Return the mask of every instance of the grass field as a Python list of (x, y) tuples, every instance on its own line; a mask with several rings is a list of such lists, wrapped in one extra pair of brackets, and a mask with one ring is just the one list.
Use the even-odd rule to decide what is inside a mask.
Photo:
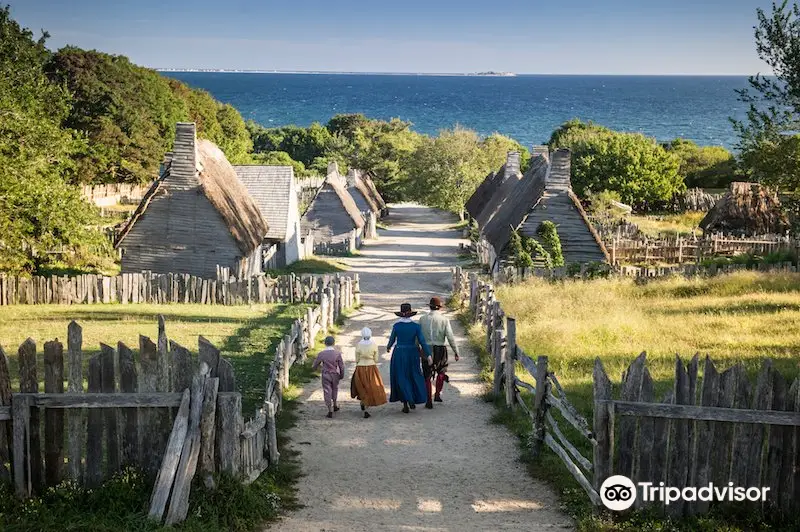
[(627, 217), (627, 220), (637, 225), (642, 232), (648, 236), (653, 237), (668, 235), (672, 236), (679, 235), (691, 235), (693, 231), (697, 235), (702, 235), (702, 231), (698, 226), (699, 222), (702, 220), (706, 213), (702, 212), (689, 212), (684, 212), (686, 213), (658, 215), (631, 215)]
[(297, 261), (282, 269), (272, 270), (268, 272), (271, 275), (284, 275), (289, 273), (302, 274), (323, 274), (343, 272), (349, 268), (346, 264), (333, 258), (315, 257), (314, 258)]
[[(776, 369), (789, 378), (797, 377), (800, 348), (800, 276), (744, 272), (710, 279), (668, 279), (639, 284), (631, 280), (600, 280), (588, 282), (549, 283), (535, 280), (511, 287), (498, 287), (497, 295), (507, 316), (516, 317), (518, 343), (529, 356), (548, 355), (550, 369), (558, 378), (571, 402), (592, 420), (592, 369), (596, 355), (600, 356), (608, 374), (618, 391), (622, 372), (642, 350), (648, 352), (648, 367), (655, 382), (657, 396), (671, 388), (674, 374), (675, 353), (680, 353), (686, 362), (695, 353), (711, 356), (720, 371), (739, 362), (744, 364), (753, 379), (763, 357), (773, 357)], [(624, 520), (614, 520), (593, 516), (586, 496), (556, 456), (549, 452), (535, 462), (531, 460), (527, 449), (523, 444), (523, 453), (534, 475), (547, 479), (560, 491), (565, 506), (577, 519), (582, 530), (720, 530), (780, 529), (786, 524), (761, 523), (755, 515), (717, 514), (687, 522), (671, 523), (659, 517), (636, 514)], [(505, 423), (525, 441), (530, 430), (530, 421), (520, 414), (513, 415), (502, 409), (496, 420)], [(485, 335), (476, 325), (470, 331), (473, 344), (483, 347)], [(581, 447), (591, 458), (591, 450), (587, 443)], [(576, 436), (568, 427), (563, 427), (569, 435)], [(519, 366), (516, 373), (521, 376), (525, 371)]]

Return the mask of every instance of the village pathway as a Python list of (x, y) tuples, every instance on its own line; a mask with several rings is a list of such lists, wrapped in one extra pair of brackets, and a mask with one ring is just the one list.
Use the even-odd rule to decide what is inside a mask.
[(402, 414), (399, 402), (371, 409), (372, 417), (364, 420), (357, 401), (349, 397), (349, 380), (354, 368), (354, 347), (364, 326), (370, 326), (381, 353), (381, 372), (388, 392), (390, 360), (384, 349), (400, 303), (409, 301), (415, 310), (424, 311), (431, 295), (448, 296), (451, 284), (450, 267), (457, 263), (459, 232), (450, 228), (457, 221), (447, 214), (425, 207), (405, 204), (391, 206), (388, 229), (380, 231), (380, 239), (367, 243), (357, 256), (347, 259), (352, 271), (360, 274), (362, 309), (348, 321), (337, 341), (343, 348), (347, 374), (339, 390), (341, 411), (328, 420), (318, 379), (304, 389), (298, 423), (290, 432), (291, 446), (299, 452), (304, 475), (299, 481), (299, 498), (304, 507), (273, 526), (281, 531), (408, 531), (561, 530), (574, 528), (572, 521), (559, 510), (555, 492), (547, 485), (531, 478), (518, 458), (517, 438), (500, 425), (490, 423), (494, 407), (480, 398), (484, 389), (475, 356), (470, 350), (462, 326), (452, 320), (463, 358), (456, 364), (451, 357), (450, 383), (445, 385), (442, 402), (429, 411), (420, 406), (409, 414)]

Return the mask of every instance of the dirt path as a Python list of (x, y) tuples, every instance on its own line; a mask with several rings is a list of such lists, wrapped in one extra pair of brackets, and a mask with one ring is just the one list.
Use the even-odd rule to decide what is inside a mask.
[(558, 511), (555, 494), (549, 487), (530, 478), (518, 458), (517, 439), (502, 427), (490, 423), (493, 407), (479, 399), (483, 389), (476, 362), (459, 323), (452, 321), (463, 356), (458, 364), (451, 359), (450, 383), (445, 385), (443, 400), (431, 411), (420, 407), (408, 414), (402, 413), (398, 402), (372, 409), (372, 418), (363, 420), (357, 401), (349, 398), (349, 378), (354, 368), (353, 348), (364, 325), (370, 327), (382, 353), (381, 371), (388, 391), (389, 356), (383, 353), (397, 307), (406, 300), (421, 312), (432, 295), (448, 296), (451, 279), (449, 269), (456, 261), (459, 233), (448, 229), (456, 220), (432, 209), (410, 205), (393, 206), (388, 230), (380, 231), (380, 239), (366, 245), (358, 257), (348, 259), (353, 271), (360, 273), (363, 309), (346, 324), (345, 331), (337, 340), (343, 348), (347, 372), (339, 390), (341, 410), (333, 420), (326, 418), (320, 382), (314, 381), (305, 388), (298, 425), (290, 432), (293, 447), (300, 451), (304, 477), (299, 480), (299, 499), (306, 506), (275, 525), (279, 531), (391, 531), (544, 530), (573, 528), (570, 519)]

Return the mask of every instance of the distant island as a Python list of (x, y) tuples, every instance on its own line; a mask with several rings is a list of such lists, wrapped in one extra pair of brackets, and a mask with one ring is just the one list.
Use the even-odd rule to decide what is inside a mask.
[(516, 74), (512, 72), (501, 72), (490, 71), (486, 72), (479, 72), (470, 75), (481, 76), (486, 76), (507, 77), (516, 77)]

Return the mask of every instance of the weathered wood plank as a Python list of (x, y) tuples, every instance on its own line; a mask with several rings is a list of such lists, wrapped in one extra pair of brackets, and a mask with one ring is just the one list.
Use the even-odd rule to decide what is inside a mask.
[(188, 429), (190, 408), (190, 390), (186, 389), (183, 393), (179, 409), (171, 432), (168, 441), (162, 464), (158, 471), (150, 503), (148, 515), (153, 520), (160, 521), (164, 513), (174, 481), (181, 453)]
[[(753, 457), (750, 456), (750, 446), (753, 433), (753, 426), (750, 424), (740, 423), (734, 426), (733, 466), (731, 470), (731, 480), (735, 485), (742, 486), (746, 486), (748, 471), (750, 467), (750, 462)], [(738, 409), (749, 409), (752, 403), (750, 386), (744, 366), (739, 364), (735, 366), (737, 374), (735, 398), (735, 407)], [(761, 414), (751, 410), (751, 414)]]
[(595, 490), (599, 490), (604, 480), (613, 474), (614, 439), (613, 418), (613, 412), (606, 403), (612, 399), (612, 385), (598, 356), (595, 361), (593, 373), (593, 393), (594, 405), (593, 434), (597, 444), (594, 448), (593, 457), (593, 485)]
[(578, 467), (574, 464), (566, 451), (554, 440), (550, 434), (545, 434), (544, 439), (544, 443), (559, 456), (569, 472), (586, 492), (592, 502), (596, 506), (601, 506), (601, 501), (597, 492), (586, 478)]
[[(42, 456), (40, 438), (40, 418), (39, 409), (30, 409), (28, 428), (26, 435), (28, 452), (24, 458), (28, 463), (28, 469), (30, 473), (29, 482), (33, 493), (40, 493), (43, 486)], [(18, 352), (19, 358), (19, 380), (21, 392), (36, 393), (40, 390), (37, 374), (36, 353), (36, 343), (29, 337), (19, 348)]]
[[(673, 431), (668, 466), (667, 485), (682, 488), (686, 487), (687, 481), (689, 450), (689, 421), (685, 419), (677, 419), (672, 422)], [(675, 356), (675, 378), (673, 392), (675, 405), (689, 405), (689, 378), (687, 370), (679, 356)], [(676, 517), (681, 517), (685, 510), (685, 502), (679, 499), (668, 506), (669, 513)]]
[[(87, 432), (85, 478), (86, 484), (91, 487), (99, 485), (102, 480), (102, 463), (103, 451), (102, 447), (103, 429), (103, 412), (98, 409), (91, 409), (87, 415)], [(99, 354), (89, 359), (88, 372), (88, 383), (87, 388), (88, 392), (100, 394), (102, 390), (102, 376), (100, 358)]]
[[(68, 474), (71, 479), (80, 482), (82, 478), (82, 466), (83, 444), (85, 437), (85, 417), (82, 411), (68, 412)], [(73, 320), (68, 327), (68, 392), (73, 393), (79, 393), (83, 391), (82, 327)]]
[[(647, 482), (651, 481), (653, 468), (652, 464), (653, 456), (653, 448), (655, 439), (654, 422), (654, 418), (642, 417), (639, 420), (639, 433), (637, 443), (636, 463), (635, 466), (636, 475), (633, 479), (637, 482)], [(654, 385), (648, 369), (645, 367), (643, 371), (639, 401), (646, 403), (650, 403), (654, 402)]]
[[(785, 436), (791, 435), (791, 429), (786, 427), (770, 426), (768, 437), (768, 445), (764, 467), (763, 484), (770, 487), (770, 494), (765, 506), (775, 508), (782, 502), (783, 496), (782, 467), (787, 465), (785, 455), (792, 441)], [(770, 406), (772, 410), (787, 410), (787, 386), (786, 381), (778, 371), (772, 371), (771, 375), (773, 380), (771, 384), (772, 392), (772, 400)]]
[(201, 363), (205, 362), (210, 369), (210, 377), (218, 377), (218, 369), (220, 358), (220, 351), (210, 342), (201, 335), (198, 340), (199, 354), (199, 362)]
[(770, 410), (758, 411), (734, 408), (716, 408), (686, 405), (630, 403), (621, 401), (611, 401), (617, 414), (622, 415), (647, 416), (657, 418), (680, 419), (689, 419), (741, 423), (773, 425), (800, 426), (800, 413), (792, 412), (779, 412)]
[(203, 399), (203, 407), (200, 426), (201, 434), (200, 467), (201, 472), (207, 474), (211, 474), (215, 473), (215, 450), (216, 428), (216, 410), (219, 382), (219, 378), (210, 378), (206, 380)]
[(219, 390), (221, 392), (232, 392), (236, 391), (236, 388), (234, 372), (232, 364), (226, 359), (221, 357), (218, 366)]
[[(203, 408), (204, 391), (207, 372), (194, 375), (192, 380), (190, 402), (190, 411), (186, 436), (181, 453), (180, 459), (176, 473), (165, 522), (168, 527), (184, 520), (188, 512), (189, 497), (192, 481), (194, 477), (200, 452), (201, 442), (200, 424)], [(200, 365), (204, 369), (208, 369)]]
[[(164, 450), (164, 435), (161, 431), (161, 424), (162, 414), (154, 409), (141, 409), (139, 413), (140, 433), (140, 463), (147, 473), (154, 474), (159, 470)], [(138, 387), (140, 393), (155, 392), (161, 391), (159, 387), (159, 377), (160, 373), (158, 355), (158, 346), (147, 337), (141, 335), (139, 339), (140, 367), (140, 373), (138, 377)]]
[(227, 473), (236, 476), (240, 471), (240, 435), (242, 431), (241, 400), (241, 394), (218, 394), (216, 414), (217, 422), (216, 440), (215, 444), (217, 457), (218, 471)]
[[(106, 465), (105, 478), (109, 478), (114, 474), (120, 470), (121, 465), (120, 458), (118, 422), (118, 410), (114, 408), (106, 408), (104, 412), (106, 443)], [(116, 352), (114, 348), (105, 344), (101, 343), (100, 361), (101, 367), (101, 393), (116, 393), (116, 377), (115, 364)]]
[(192, 375), (192, 368), (191, 355), (190, 351), (174, 341), (169, 341), (172, 363), (172, 389), (179, 392), (191, 387)]
[(29, 397), (24, 396), (12, 399), (13, 421), (13, 467), (15, 491), (18, 497), (22, 498), (31, 496), (33, 491), (31, 480), (31, 471), (29, 458), (30, 454), (30, 440), (29, 436), (31, 428), (30, 424), (31, 402)]
[[(57, 486), (63, 478), (64, 456), (64, 411), (52, 410), (45, 410), (45, 480), (47, 486)], [(46, 393), (60, 394), (64, 392), (64, 369), (63, 346), (58, 340), (44, 343), (44, 370), (45, 376), (44, 387)]]
[[(10, 482), (12, 477), (11, 472), (6, 469), (4, 464), (9, 463), (13, 471), (13, 464), (11, 460), (13, 445), (13, 427), (11, 422), (0, 421), (0, 476), (0, 480), (4, 480)], [(0, 347), (0, 408), (11, 410), (12, 397), (11, 388), (11, 381), (7, 357), (1, 345)], [(12, 420), (9, 414), (8, 421)]]
[[(690, 484), (694, 486), (705, 486), (712, 481), (712, 463), (713, 455), (716, 451), (713, 446), (716, 423), (703, 420), (698, 420), (695, 429), (695, 438), (692, 451), (694, 458), (692, 462), (694, 466), (690, 473)], [(712, 360), (707, 356), (705, 360), (700, 401), (700, 407), (716, 407), (719, 399), (719, 375)], [(689, 515), (702, 514), (708, 511), (709, 501), (697, 501), (689, 505)]]
[[(745, 486), (758, 486), (765, 485), (764, 473), (766, 466), (765, 462), (766, 458), (765, 450), (768, 446), (768, 427), (764, 425), (752, 425), (751, 430), (750, 448), (748, 452), (750, 459)], [(773, 401), (773, 386), (775, 381), (774, 368), (770, 359), (764, 359), (758, 377), (755, 391), (752, 402), (752, 408), (759, 411), (771, 409)], [(784, 410), (782, 406), (775, 410)]]
[[(138, 411), (133, 408), (126, 408), (120, 412), (123, 421), (121, 455), (121, 462), (123, 466), (137, 464), (139, 457)], [(133, 353), (123, 342), (118, 342), (120, 384), (120, 391), (124, 394), (135, 394), (138, 390), (138, 378)]]
[[(634, 453), (637, 431), (637, 419), (632, 417), (624, 417), (619, 421), (618, 454), (618, 462), (615, 472), (632, 479), (637, 477), (634, 467)], [(622, 401), (639, 402), (646, 360), (646, 353), (642, 352), (627, 369), (623, 375), (621, 397)]]
[[(653, 455), (651, 463), (652, 469), (653, 483), (666, 482), (667, 478), (668, 457), (668, 453), (671, 452), (669, 444), (669, 437), (671, 429), (671, 420), (664, 418), (656, 418), (654, 421), (654, 432)], [(664, 405), (672, 405), (673, 401), (673, 392), (667, 392), (664, 397), (662, 403)]]

